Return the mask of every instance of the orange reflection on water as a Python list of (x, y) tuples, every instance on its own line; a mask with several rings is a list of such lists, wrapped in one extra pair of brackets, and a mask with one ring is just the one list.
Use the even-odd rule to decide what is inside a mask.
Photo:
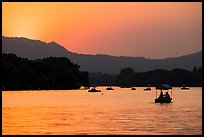
[(2, 101), (3, 105), (2, 112), (2, 135), (11, 134), (13, 135), (18, 134), (44, 134), (92, 134), (134, 134), (138, 135), (143, 134), (149, 135), (160, 134), (202, 134), (202, 88), (190, 88), (190, 91), (182, 91), (178, 88), (173, 88), (173, 103), (167, 104), (158, 104), (154, 103), (155, 95), (155, 89), (149, 92), (144, 92), (144, 87), (137, 87), (137, 90), (133, 91), (125, 88), (114, 87), (115, 91), (106, 91), (104, 87), (96, 87), (102, 91), (102, 93), (90, 93), (86, 90), (44, 91), (30, 91), (2, 92)]

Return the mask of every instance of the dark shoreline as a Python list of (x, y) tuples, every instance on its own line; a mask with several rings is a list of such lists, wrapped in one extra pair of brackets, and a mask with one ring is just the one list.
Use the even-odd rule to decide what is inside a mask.
[[(21, 90), (2, 90), (2, 92), (8, 92), (23, 91), (53, 91), (68, 90), (89, 90), (87, 89), (23, 89)], [(191, 88), (189, 89), (194, 88), (202, 88), (202, 86), (188, 86), (188, 88)], [(147, 86), (137, 86), (134, 88), (144, 88)], [(174, 86), (173, 85), (172, 90), (175, 88), (182, 88), (179, 86)], [(98, 85), (98, 87), (109, 87), (109, 85), (103, 86), (105, 85), (102, 86)], [(151, 88), (155, 88), (155, 86), (151, 86)], [(114, 87), (120, 87), (118, 86), (111, 86)], [(131, 89), (130, 87), (129, 89)]]

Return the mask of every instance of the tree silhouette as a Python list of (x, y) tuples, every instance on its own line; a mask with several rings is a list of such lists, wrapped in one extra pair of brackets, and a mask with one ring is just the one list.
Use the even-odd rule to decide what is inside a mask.
[(51, 89), (79, 89), (81, 85), (88, 86), (89, 86), (90, 82), (89, 84), (88, 72), (83, 72), (79, 71), (80, 66), (71, 62), (68, 58), (63, 57), (57, 58), (59, 57), (51, 57), (42, 59), (34, 60), (30, 60), (23, 58), (17, 57), (16, 55), (12, 54), (2, 54), (2, 68), (3, 72), (2, 79), (2, 86), (3, 90), (18, 90)]

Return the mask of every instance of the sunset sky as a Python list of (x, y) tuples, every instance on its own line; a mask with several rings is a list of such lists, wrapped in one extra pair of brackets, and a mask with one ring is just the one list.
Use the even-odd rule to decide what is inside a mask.
[(70, 51), (83, 54), (106, 54), (116, 56), (142, 56), (148, 58), (164, 58), (184, 55), (196, 52), (202, 50), (202, 2), (152, 2), (97, 2), (49, 2), (2, 2), (2, 35), (10, 37), (22, 37), (49, 42), (53, 41), (63, 46)]

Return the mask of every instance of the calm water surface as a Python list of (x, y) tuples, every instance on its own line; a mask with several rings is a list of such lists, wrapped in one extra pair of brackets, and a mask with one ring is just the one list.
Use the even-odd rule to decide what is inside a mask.
[(116, 90), (105, 90), (107, 87), (96, 87), (103, 92), (90, 93), (86, 90), (60, 90), (56, 91), (52, 90), (46, 91), (2, 91), (2, 135), (9, 134), (79, 134), (81, 135), (86, 134), (90, 135), (95, 134), (131, 134), (138, 135), (177, 134), (184, 134), (182, 135), (191, 134), (195, 135), (197, 134), (202, 135), (202, 88), (192, 87), (188, 90), (180, 90), (180, 88), (173, 88), (172, 92), (173, 96), (173, 103), (167, 104), (161, 104), (153, 103), (157, 92), (153, 86), (151, 92), (143, 91), (144, 87), (139, 87), (135, 90), (131, 90), (127, 88), (112, 87)]

